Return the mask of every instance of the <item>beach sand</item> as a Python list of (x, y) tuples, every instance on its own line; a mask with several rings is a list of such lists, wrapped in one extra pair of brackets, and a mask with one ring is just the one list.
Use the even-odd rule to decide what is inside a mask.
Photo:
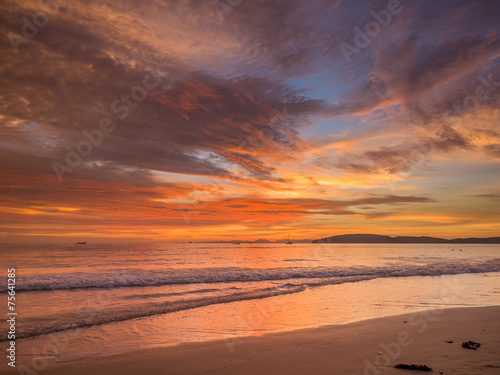
[[(180, 344), (175, 346), (151, 348), (138, 351), (100, 356), (71, 362), (51, 363), (41, 371), (35, 373), (60, 375), (161, 374), (253, 374), (305, 374), (309, 375), (334, 374), (417, 374), (425, 372), (396, 369), (377, 365), (404, 363), (420, 363), (433, 368), (435, 374), (500, 374), (500, 306), (492, 307), (458, 308), (439, 310), (428, 310), (417, 313), (374, 319), (348, 324), (242, 338), (231, 338), (219, 341)], [(463, 349), (461, 343), (469, 340), (480, 342), (482, 346), (477, 350)], [(2, 368), (0, 374), (17, 374), (18, 370)]]

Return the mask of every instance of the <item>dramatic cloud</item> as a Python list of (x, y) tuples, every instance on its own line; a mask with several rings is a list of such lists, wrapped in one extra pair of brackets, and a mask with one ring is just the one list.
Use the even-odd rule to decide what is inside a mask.
[[(402, 228), (416, 218), (449, 224), (451, 237), (453, 230), (479, 235), (500, 229), (497, 224), (484, 228), (469, 226), (479, 216), (491, 217), (487, 205), (470, 210), (463, 197), (487, 199), (492, 188), (500, 154), (500, 49), (498, 21), (500, 10), (496, 2), (468, 0), (422, 1), (244, 1), (237, 5), (225, 2), (181, 1), (53, 1), (51, 9), (37, 1), (8, 2), (0, 4), (0, 30), (5, 42), (0, 44), (0, 181), (2, 222), (6, 232), (25, 235), (70, 236), (79, 227), (99, 237), (139, 236), (133, 225), (144, 226), (152, 238), (184, 240), (189, 236), (225, 238), (224, 231), (234, 225), (250, 236), (277, 236), (300, 225), (313, 228), (304, 236), (321, 235), (338, 225), (336, 216), (344, 217), (344, 231), (360, 231), (355, 228), (385, 232), (373, 223), (397, 217)], [(422, 214), (422, 205), (438, 211), (434, 220)], [(452, 183), (457, 191), (454, 196), (440, 194)], [(475, 181), (474, 191), (459, 168), (467, 170), (467, 179)], [(449, 212), (445, 200), (453, 200), (455, 212)], [(448, 219), (455, 213), (461, 220)]]

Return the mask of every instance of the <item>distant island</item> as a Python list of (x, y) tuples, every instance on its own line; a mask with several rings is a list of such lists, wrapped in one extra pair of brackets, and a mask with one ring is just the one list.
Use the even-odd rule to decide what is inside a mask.
[[(441, 244), (500, 244), (500, 237), (478, 238), (465, 238), (447, 239), (425, 236), (393, 236), (370, 234), (346, 234), (342, 235), (337, 235), (314, 240), (308, 239), (293, 239), (293, 243), (418, 243)], [(243, 240), (221, 241), (203, 242), (206, 243), (214, 243), (263, 244), (286, 243), (288, 239), (283, 239), (272, 241), (265, 239), (260, 239), (253, 241)]]
[(424, 236), (417, 237), (413, 236), (397, 236), (393, 237), (384, 235), (366, 234), (345, 234), (343, 235), (339, 235), (313, 240), (312, 243), (426, 243), (459, 244), (500, 244), (500, 237), (480, 238), (459, 238), (448, 240), (446, 239)]

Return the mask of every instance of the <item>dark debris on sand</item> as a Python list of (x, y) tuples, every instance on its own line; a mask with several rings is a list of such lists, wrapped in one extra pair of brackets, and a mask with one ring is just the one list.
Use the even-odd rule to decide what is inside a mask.
[(480, 346), (482, 344), (472, 341), (462, 342), (462, 347), (468, 349), (477, 350)]
[(394, 368), (411, 370), (426, 371), (432, 371), (432, 368), (431, 368), (426, 365), (414, 364), (400, 364), (402, 363), (395, 365)]

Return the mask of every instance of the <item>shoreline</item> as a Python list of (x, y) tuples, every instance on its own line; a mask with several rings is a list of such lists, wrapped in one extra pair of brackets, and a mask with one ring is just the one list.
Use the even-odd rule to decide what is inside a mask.
[[(129, 352), (111, 353), (69, 362), (50, 362), (45, 368), (23, 367), (25, 373), (29, 368), (37, 373), (59, 375), (72, 373), (76, 375), (93, 374), (230, 374), (333, 374), (404, 374), (406, 371), (383, 366), (401, 363), (418, 363), (432, 367), (435, 373), (469, 374), (480, 370), (482, 374), (498, 374), (500, 370), (500, 306), (467, 307), (427, 310), (414, 313), (364, 320), (346, 324), (325, 326), (246, 337), (229, 337), (224, 340), (201, 342), (180, 343), (176, 345), (147, 348)], [(470, 340), (482, 343), (478, 351), (461, 348), (461, 342)], [(0, 374), (15, 374), (22, 373), (19, 365), (17, 368), (0, 368)]]

